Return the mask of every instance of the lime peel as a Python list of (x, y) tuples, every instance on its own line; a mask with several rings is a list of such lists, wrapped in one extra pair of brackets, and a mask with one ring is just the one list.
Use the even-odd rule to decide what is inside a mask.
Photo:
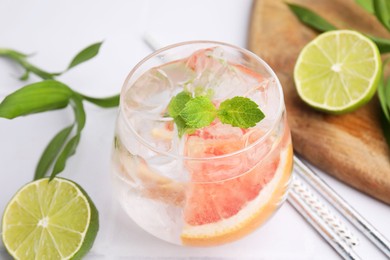
[(313, 108), (333, 114), (340, 114), (353, 111), (364, 105), (372, 98), (376, 91), (380, 79), (381, 71), (381, 60), (379, 51), (375, 43), (365, 36), (355, 31), (347, 30), (334, 30), (320, 35), (306, 45), (301, 52), (297, 60), (294, 70), (294, 79), (298, 94), (303, 101)]
[(2, 223), (2, 234), (3, 242), (8, 252), (16, 259), (81, 259), (91, 248), (96, 237), (99, 227), (98, 212), (95, 206), (85, 191), (77, 184), (69, 180), (62, 178), (55, 178), (51, 181), (47, 178), (43, 178), (25, 185), (17, 192), (8, 204), (4, 212)]

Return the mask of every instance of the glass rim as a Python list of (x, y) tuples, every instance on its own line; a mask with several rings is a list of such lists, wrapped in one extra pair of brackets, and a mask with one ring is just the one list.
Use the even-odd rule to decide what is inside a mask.
[(272, 123), (270, 128), (259, 138), (254, 142), (243, 148), (226, 154), (207, 157), (194, 157), (175, 154), (165, 151), (161, 151), (151, 144), (141, 136), (138, 133), (133, 127), (126, 116), (123, 117), (126, 125), (131, 131), (139, 142), (154, 152), (171, 158), (192, 161), (203, 161), (221, 159), (237, 155), (245, 152), (262, 142), (265, 141), (281, 120), (284, 110), (284, 96), (281, 84), (276, 74), (273, 70), (264, 60), (254, 53), (244, 48), (233, 45), (225, 42), (204, 40), (194, 40), (192, 41), (186, 41), (168, 45), (155, 51), (148, 55), (136, 64), (126, 77), (120, 93), (120, 97), (119, 112), (125, 114), (125, 94), (130, 87), (128, 83), (139, 68), (149, 60), (160, 55), (164, 52), (178, 47), (199, 44), (206, 44), (224, 46), (236, 50), (249, 56), (262, 65), (276, 82), (279, 96), (279, 102), (276, 116)]

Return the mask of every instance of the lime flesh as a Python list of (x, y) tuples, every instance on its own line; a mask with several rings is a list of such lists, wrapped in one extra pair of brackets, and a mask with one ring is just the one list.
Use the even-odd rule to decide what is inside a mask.
[(50, 183), (47, 177), (27, 184), (20, 189), (8, 204), (3, 215), (2, 226), (2, 235), (4, 244), (11, 255), (16, 259), (79, 259), (88, 252), (92, 246), (98, 230), (98, 213), (95, 206), (80, 186), (73, 182), (62, 178), (54, 178)]
[(320, 110), (335, 114), (339, 114), (353, 111), (365, 104), (370, 100), (376, 91), (380, 79), (381, 71), (381, 63), (380, 54), (376, 45), (369, 39), (361, 34), (354, 31), (346, 30), (335, 30), (320, 35), (304, 47), (299, 56), (294, 69), (294, 78), (296, 87), (299, 95), (304, 102), (311, 106)]

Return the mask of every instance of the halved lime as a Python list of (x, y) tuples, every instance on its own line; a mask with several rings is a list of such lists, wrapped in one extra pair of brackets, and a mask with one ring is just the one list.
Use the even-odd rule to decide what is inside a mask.
[(301, 99), (309, 105), (320, 110), (335, 114), (339, 114), (352, 111), (360, 107), (366, 103), (371, 99), (375, 92), (380, 79), (381, 71), (381, 63), (380, 54), (376, 45), (368, 38), (357, 32), (349, 30), (336, 30), (321, 34), (305, 46), (301, 52), (296, 63), (294, 71), (294, 77), (296, 88)]
[(98, 231), (98, 213), (96, 208), (84, 190), (74, 182), (61, 178), (55, 178), (49, 182), (47, 177), (27, 184), (20, 189), (8, 204), (3, 215), (2, 226), (2, 235), (4, 244), (10, 254), (16, 259), (79, 259), (88, 252), (92, 246)]

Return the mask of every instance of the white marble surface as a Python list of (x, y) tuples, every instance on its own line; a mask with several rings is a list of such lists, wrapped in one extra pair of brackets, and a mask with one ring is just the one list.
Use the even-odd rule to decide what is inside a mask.
[[(58, 78), (80, 92), (94, 96), (107, 96), (119, 92), (126, 75), (134, 65), (150, 52), (141, 39), (144, 32), (150, 32), (164, 44), (190, 40), (218, 40), (245, 47), (251, 6), (251, 0), (199, 0), (195, 1), (165, 0), (135, 0), (131, 1), (119, 0), (50, 1), (38, 0), (0, 0), (0, 47), (9, 47), (28, 53), (37, 53), (30, 61), (53, 72), (63, 69), (78, 50), (94, 42), (104, 40), (101, 52), (96, 59), (79, 67)], [(211, 248), (188, 248), (171, 245), (150, 236), (128, 220), (111, 195), (112, 191), (109, 180), (109, 170), (110, 150), (116, 114), (116, 109), (105, 110), (87, 104), (87, 123), (76, 155), (69, 160), (63, 176), (73, 179), (83, 186), (95, 202), (100, 213), (100, 229), (96, 242), (87, 259), (295, 259), (339, 259), (338, 255), (305, 221), (288, 203), (262, 228), (243, 240), (223, 246)], [(35, 166), (42, 151), (54, 134), (72, 121), (72, 112), (68, 109), (52, 112), (11, 120), (0, 119), (0, 213), (17, 189), (32, 179)], [(390, 238), (390, 207), (356, 191), (324, 174), (320, 173), (336, 190), (384, 234)], [(23, 70), (6, 60), (0, 59), (0, 100), (8, 93), (23, 85), (17, 78)], [(0, 242), (0, 260), (9, 258)], [(364, 246), (358, 250), (368, 259), (372, 256)], [(379, 254), (375, 259), (382, 259)]]

